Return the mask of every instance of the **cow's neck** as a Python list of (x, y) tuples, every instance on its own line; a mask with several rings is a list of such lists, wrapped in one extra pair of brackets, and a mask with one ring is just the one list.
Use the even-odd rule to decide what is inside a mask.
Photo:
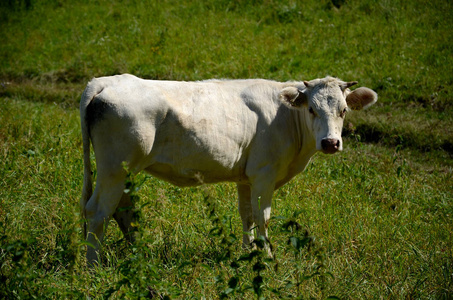
[(276, 184), (280, 186), (284, 184), (296, 175), (305, 169), (311, 158), (316, 152), (316, 143), (305, 121), (305, 118), (309, 117), (308, 113), (301, 111), (291, 110), (292, 127), (295, 130), (291, 130), (293, 134), (294, 146), (294, 157), (288, 167), (286, 177)]
[(293, 123), (292, 125), (294, 129), (293, 132), (293, 138), (295, 142), (295, 147), (297, 147), (297, 152), (300, 155), (305, 155), (311, 153), (311, 157), (316, 151), (316, 142), (310, 130), (309, 130), (307, 122), (305, 120), (309, 117), (308, 113), (304, 110), (291, 110), (292, 117)]

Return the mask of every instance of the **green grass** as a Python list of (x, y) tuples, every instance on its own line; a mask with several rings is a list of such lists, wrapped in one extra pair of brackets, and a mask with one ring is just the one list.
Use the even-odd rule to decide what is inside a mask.
[[(1, 102), (2, 172), (1, 176), (2, 268), (2, 293), (27, 298), (34, 294), (53, 298), (87, 296), (98, 297), (110, 293), (118, 297), (153, 292), (180, 298), (212, 298), (226, 290), (228, 280), (238, 274), (240, 289), (235, 292), (251, 296), (253, 292), (246, 289), (251, 286), (255, 274), (252, 269), (253, 263), (242, 262), (236, 272), (229, 264), (248, 252), (240, 249), (241, 226), (236, 207), (235, 187), (229, 183), (201, 188), (182, 189), (140, 174), (135, 182), (145, 181), (138, 194), (141, 217), (139, 224), (141, 239), (134, 248), (126, 245), (116, 224), (112, 222), (106, 240), (104, 266), (90, 273), (85, 267), (78, 206), (82, 177), (81, 154), (77, 111), (58, 106), (5, 98)], [(325, 296), (334, 295), (344, 298), (402, 297), (441, 298), (452, 292), (452, 201), (453, 185), (451, 166), (407, 150), (396, 151), (379, 145), (363, 144), (348, 138), (345, 152), (335, 156), (318, 155), (303, 174), (276, 192), (270, 234), (276, 252), (277, 262), (265, 262), (263, 294), (273, 298), (272, 289), (281, 289), (281, 295)], [(306, 229), (317, 242), (309, 252), (305, 249), (296, 257), (287, 242), (291, 234), (283, 230), (284, 220), (292, 218), (297, 211), (295, 220), (302, 225), (301, 239)], [(221, 237), (208, 233), (220, 223), (227, 235), (232, 234), (239, 239), (231, 243), (231, 256), (221, 260), (226, 246)], [(210, 196), (220, 221), (216, 223), (210, 218), (206, 193)], [(296, 278), (314, 274), (322, 264), (322, 274), (301, 282), (299, 293), (295, 286)], [(288, 282), (295, 284), (292, 288), (284, 289)]]
[[(450, 1), (433, 1), (428, 5), (423, 1), (201, 1), (162, 1), (145, 4), (141, 1), (18, 1), (0, 3), (0, 246), (0, 296), (10, 298), (119, 298), (158, 297), (208, 299), (221, 297), (256, 298), (258, 293), (267, 298), (325, 298), (329, 296), (354, 299), (383, 298), (424, 298), (449, 299), (453, 293), (453, 228), (452, 129), (453, 107), (452, 60), (453, 10)], [(194, 80), (209, 78), (268, 78), (278, 80), (303, 80), (332, 75), (375, 89), (379, 94), (379, 102), (370, 111), (349, 114), (345, 125), (345, 150), (336, 156), (316, 155), (306, 171), (275, 193), (270, 234), (277, 260), (269, 261), (258, 252), (247, 252), (240, 248), (241, 230), (234, 184), (225, 184), (183, 189), (141, 174), (134, 178), (135, 183), (144, 182), (137, 193), (140, 209), (139, 240), (135, 246), (126, 245), (115, 223), (111, 222), (106, 239), (103, 266), (91, 271), (86, 268), (78, 204), (82, 183), (82, 152), (77, 106), (81, 92), (89, 78), (124, 72), (154, 79)], [(300, 230), (287, 226), (291, 220), (300, 224)]]

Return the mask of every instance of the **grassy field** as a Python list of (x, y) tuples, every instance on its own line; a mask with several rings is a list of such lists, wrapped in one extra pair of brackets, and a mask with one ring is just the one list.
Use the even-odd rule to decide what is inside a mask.
[[(350, 0), (320, 1), (153, 1), (11, 1), (0, 3), (0, 298), (136, 298), (207, 299), (227, 297), (240, 299), (279, 298), (404, 299), (451, 299), (453, 292), (453, 98), (453, 50), (453, 2), (437, 0), (428, 5), (423, 1)], [(182, 189), (143, 174), (131, 178), (140, 211), (139, 240), (134, 246), (127, 245), (115, 223), (111, 223), (106, 240), (103, 266), (92, 270), (86, 269), (78, 203), (82, 186), (82, 151), (77, 106), (83, 88), (91, 77), (115, 74), (125, 72), (152, 79), (195, 80), (211, 78), (267, 78), (281, 81), (310, 79), (330, 75), (356, 81), (379, 92), (379, 102), (368, 111), (348, 115), (345, 125), (345, 151), (334, 156), (318, 154), (305, 171), (275, 193), (270, 234), (277, 260), (269, 261), (260, 251), (248, 252), (240, 248), (241, 228), (234, 185), (228, 184)]]

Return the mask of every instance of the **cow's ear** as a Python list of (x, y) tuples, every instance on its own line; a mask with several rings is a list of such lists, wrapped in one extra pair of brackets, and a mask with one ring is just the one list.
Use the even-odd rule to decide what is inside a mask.
[(346, 100), (348, 107), (353, 110), (359, 110), (367, 108), (371, 106), (375, 103), (377, 102), (378, 97), (377, 93), (370, 89), (365, 87), (360, 87), (351, 92), (347, 95)]
[(279, 96), (281, 101), (288, 106), (296, 108), (307, 104), (308, 100), (308, 99), (305, 93), (295, 87), (286, 87), (280, 92)]

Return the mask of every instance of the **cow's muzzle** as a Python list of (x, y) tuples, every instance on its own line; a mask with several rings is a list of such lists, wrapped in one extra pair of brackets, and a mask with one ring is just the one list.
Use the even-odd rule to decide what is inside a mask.
[(327, 154), (333, 154), (340, 150), (340, 140), (331, 138), (323, 138), (321, 142), (322, 151)]

